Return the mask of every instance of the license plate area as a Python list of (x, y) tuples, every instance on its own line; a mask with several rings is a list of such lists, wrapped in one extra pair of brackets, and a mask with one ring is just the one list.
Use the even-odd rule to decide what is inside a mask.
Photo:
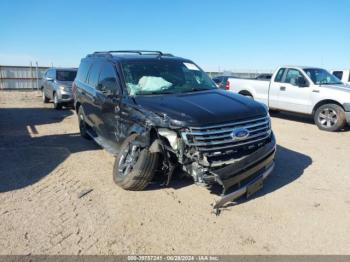
[(251, 183), (247, 186), (246, 197), (248, 198), (252, 195), (258, 191), (263, 188), (263, 176), (261, 175), (258, 177)]

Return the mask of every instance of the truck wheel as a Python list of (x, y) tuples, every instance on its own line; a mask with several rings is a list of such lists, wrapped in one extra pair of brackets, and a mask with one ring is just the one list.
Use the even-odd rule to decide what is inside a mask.
[(58, 98), (57, 93), (54, 93), (53, 104), (54, 102), (54, 109), (58, 110), (62, 109), (62, 105), (58, 102)]
[(132, 135), (126, 139), (122, 145), (120, 153), (115, 160), (113, 172), (113, 179), (115, 183), (121, 187), (126, 190), (139, 191), (144, 189), (148, 186), (152, 179), (154, 175), (155, 171), (157, 167), (159, 157), (157, 153), (150, 153), (147, 147), (143, 149), (139, 146), (137, 144), (133, 143), (137, 135)]
[(42, 89), (42, 99), (43, 103), (48, 103), (49, 102), (49, 98), (47, 98), (45, 94), (44, 89)]
[(345, 114), (343, 108), (338, 105), (334, 104), (327, 104), (320, 106), (316, 111), (314, 116), (314, 120), (319, 129), (332, 132), (341, 130), (345, 125), (346, 121), (345, 118)]
[(87, 125), (85, 121), (85, 115), (82, 106), (80, 106), (78, 111), (78, 115), (79, 127), (81, 137), (85, 138), (86, 139), (90, 140), (91, 138), (88, 133), (87, 130)]

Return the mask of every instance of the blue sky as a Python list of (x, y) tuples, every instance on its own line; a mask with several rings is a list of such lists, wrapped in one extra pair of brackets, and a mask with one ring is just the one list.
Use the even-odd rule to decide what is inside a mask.
[(40, 65), (69, 66), (78, 66), (81, 58), (88, 53), (99, 50), (142, 49), (161, 50), (192, 59), (206, 70), (271, 70), (281, 64), (313, 65), (328, 68), (350, 68), (350, 0), (315, 0), (311, 1), (293, 0), (242, 1), (236, 0), (143, 0), (114, 1), (110, 0), (82, 1), (55, 0), (51, 1), (37, 0), (30, 1), (2, 0), (0, 4), (0, 64), (28, 65), (30, 61), (38, 61)]

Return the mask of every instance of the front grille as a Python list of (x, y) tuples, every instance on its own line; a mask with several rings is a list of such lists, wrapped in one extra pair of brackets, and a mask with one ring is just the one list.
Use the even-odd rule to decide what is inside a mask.
[[(264, 144), (270, 137), (271, 133), (270, 120), (269, 116), (267, 116), (243, 121), (198, 127), (190, 127), (188, 131), (181, 134), (187, 145), (194, 147), (199, 151), (208, 157), (212, 157), (219, 158), (233, 154), (243, 150), (246, 151), (251, 151)], [(236, 141), (232, 136), (232, 133), (236, 130), (240, 129), (243, 128), (249, 131), (249, 135), (241, 139), (239, 137)]]

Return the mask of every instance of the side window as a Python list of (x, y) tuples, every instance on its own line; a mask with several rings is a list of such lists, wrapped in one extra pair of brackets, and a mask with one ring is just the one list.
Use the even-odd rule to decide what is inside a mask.
[(47, 73), (47, 77), (52, 78), (50, 79), (55, 79), (55, 70), (54, 69), (50, 69)]
[(343, 72), (341, 71), (334, 71), (333, 74), (335, 76), (340, 80), (342, 80), (343, 76)]
[(98, 84), (98, 80), (100, 71), (101, 64), (99, 63), (93, 63), (89, 71), (88, 78), (88, 79), (87, 83), (91, 86), (96, 88), (97, 84)]
[(120, 94), (121, 92), (117, 84), (117, 79), (114, 66), (112, 64), (108, 63), (103, 63), (102, 65), (98, 83), (98, 89), (101, 91), (110, 91), (114, 93)]
[(285, 68), (281, 68), (278, 72), (275, 78), (275, 82), (282, 82), (282, 78), (284, 74), (285, 70)]
[(222, 81), (222, 79), (220, 78), (214, 78), (213, 80), (216, 84), (220, 84)]
[(298, 84), (297, 83), (297, 78), (302, 77), (304, 76), (299, 72), (301, 71), (294, 69), (288, 69), (284, 83), (288, 83), (294, 85)]
[(81, 64), (80, 64), (76, 78), (78, 80), (82, 82), (86, 82), (87, 78), (87, 76), (91, 63), (87, 62), (81, 62)]

